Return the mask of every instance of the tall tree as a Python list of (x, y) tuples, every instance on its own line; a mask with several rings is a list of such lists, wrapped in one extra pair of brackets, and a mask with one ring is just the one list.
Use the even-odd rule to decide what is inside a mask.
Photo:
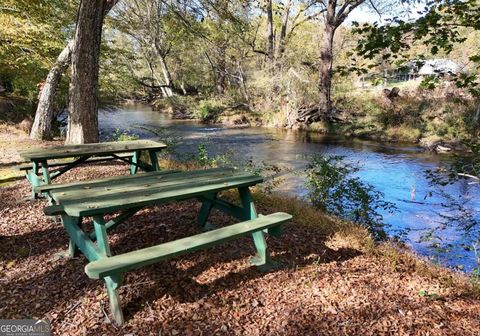
[(98, 86), (99, 64), (100, 46), (104, 14), (107, 7), (108, 0), (97, 0), (93, 1), (81, 0), (79, 7), (72, 54), (72, 75), (69, 92), (69, 109), (68, 125), (66, 143), (71, 144), (98, 142)]
[[(142, 53), (145, 57), (151, 74), (151, 79), (158, 83), (155, 86), (160, 88), (163, 95), (168, 97), (173, 96), (174, 86), (172, 76), (167, 59), (170, 54), (173, 43), (168, 31), (172, 16), (169, 11), (171, 7), (166, 1), (160, 0), (130, 0), (125, 2), (116, 10), (115, 17), (118, 28), (136, 41)], [(156, 74), (158, 67), (161, 74), (161, 79)]]
[(63, 75), (71, 61), (71, 53), (73, 45), (73, 39), (67, 45), (60, 54), (49, 72), (38, 97), (38, 103), (32, 128), (30, 134), (30, 138), (34, 140), (47, 140), (51, 139), (52, 133), (52, 126), (54, 115), (54, 102), (57, 89)]
[(313, 118), (313, 120), (325, 117), (331, 117), (333, 112), (332, 93), (333, 62), (334, 58), (333, 51), (333, 45), (335, 33), (339, 26), (344, 23), (350, 13), (366, 0), (345, 0), (341, 1), (333, 0), (329, 0), (325, 4), (324, 21), (325, 29), (324, 27), (323, 40), (320, 49), (320, 57), (321, 63), (319, 71), (319, 81), (318, 85), (319, 91), (319, 108)]
[[(73, 40), (70, 40), (59, 55), (50, 70), (46, 78), (38, 98), (38, 103), (33, 124), (30, 135), (30, 138), (36, 140), (43, 140), (50, 139), (52, 130), (51, 129), (54, 116), (54, 103), (58, 87), (63, 75), (70, 64), (74, 42)], [(107, 0), (105, 8), (104, 15), (106, 15), (110, 10), (119, 0)]]

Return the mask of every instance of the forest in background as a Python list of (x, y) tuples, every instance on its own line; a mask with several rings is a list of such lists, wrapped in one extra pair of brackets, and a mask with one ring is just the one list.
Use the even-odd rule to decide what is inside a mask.
[[(480, 43), (478, 27), (460, 22), (475, 19), (458, 12), (467, 10), (478, 16), (478, 1), (451, 2), (452, 7), (439, 7), (443, 1), (424, 3), (420, 1), (305, 1), (301, 0), (223, 1), (200, 0), (194, 1), (125, 0), (107, 1), (100, 53), (99, 98), (106, 105), (128, 100), (144, 101), (179, 118), (190, 118), (233, 125), (244, 124), (306, 129), (387, 140), (419, 142), (428, 147), (441, 141), (456, 142), (470, 140), (477, 135), (479, 112), (476, 90), (477, 51)], [(33, 121), (36, 111), (49, 109), (54, 118), (68, 106), (68, 89), (71, 76), (69, 69), (71, 55), (67, 51), (74, 35), (79, 1), (8, 1), (3, 1), (0, 11), (0, 82), (5, 112), (1, 121), (18, 123), (25, 119)], [(396, 69), (408, 60), (446, 58), (461, 65), (467, 76), (462, 83), (456, 78), (426, 78), (422, 81), (384, 83), (385, 73)], [(365, 25), (350, 21), (349, 16), (353, 10), (377, 15), (384, 24), (369, 22)], [(38, 104), (39, 93), (45, 94), (49, 90), (56, 91), (50, 104)], [(385, 90), (400, 87), (399, 97), (387, 97)], [(36, 138), (49, 138), (51, 131), (46, 134), (36, 134)], [(360, 88), (358, 82), (368, 83), (368, 88)], [(468, 8), (457, 8), (458, 3), (465, 3)], [(451, 34), (440, 30), (447, 25)], [(47, 90), (44, 83), (53, 78)], [(457, 24), (453, 29), (449, 19)]]

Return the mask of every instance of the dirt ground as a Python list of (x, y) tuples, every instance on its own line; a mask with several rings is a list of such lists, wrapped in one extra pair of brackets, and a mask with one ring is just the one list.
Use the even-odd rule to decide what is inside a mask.
[[(120, 328), (111, 323), (106, 291), (101, 281), (89, 279), (83, 271), (87, 260), (82, 256), (71, 259), (60, 256), (67, 249), (68, 238), (61, 225), (42, 213), (46, 200), (20, 201), (30, 193), (25, 180), (0, 188), (0, 318), (16, 319), (30, 317), (51, 319), (55, 335), (384, 335), (480, 335), (480, 300), (468, 290), (468, 284), (460, 285), (463, 278), (446, 270), (430, 271), (429, 267), (419, 268), (411, 257), (404, 258), (394, 254), (366, 251), (344, 232), (327, 236), (323, 230), (315, 229), (315, 223), (306, 223), (297, 216), (286, 226), (283, 236), (269, 239), (268, 243), (274, 259), (282, 263), (281, 268), (269, 273), (261, 273), (248, 263), (254, 252), (252, 240), (244, 238), (203, 251), (159, 263), (127, 274), (120, 292), (126, 323)], [(153, 245), (198, 233), (194, 224), (199, 205), (195, 202), (182, 202), (143, 210), (117, 228), (110, 236), (113, 255), (119, 253)], [(127, 173), (125, 166), (98, 166), (72, 171), (63, 177), (63, 181)], [(220, 226), (233, 223), (227, 216), (214, 211), (211, 221)], [(282, 210), (260, 204), (258, 212), (265, 213)]]

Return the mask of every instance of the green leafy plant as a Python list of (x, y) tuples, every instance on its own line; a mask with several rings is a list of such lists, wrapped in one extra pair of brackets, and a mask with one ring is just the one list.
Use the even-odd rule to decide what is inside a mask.
[(376, 239), (382, 239), (386, 237), (384, 229), (383, 217), (380, 212), (381, 210), (391, 212), (395, 210), (395, 206), (391, 203), (384, 200), (384, 195), (369, 184), (362, 181), (357, 177), (352, 175), (360, 169), (358, 167), (344, 162), (342, 156), (334, 156), (326, 157), (317, 155), (311, 157), (306, 169), (306, 185), (308, 192), (307, 196), (312, 203), (321, 210), (347, 220), (350, 220), (367, 227)]
[(434, 75), (428, 75), (420, 82), (419, 86), (423, 89), (433, 90), (441, 84), (440, 78), (438, 76)]
[(203, 100), (199, 102), (198, 108), (197, 106), (192, 113), (192, 116), (197, 119), (203, 122), (210, 122), (215, 121), (220, 113), (224, 108), (221, 104), (213, 100)]
[(109, 138), (110, 141), (126, 141), (137, 140), (139, 139), (139, 135), (129, 132), (131, 131), (126, 130), (122, 130), (117, 128), (111, 135)]
[(264, 193), (269, 194), (281, 184), (285, 180), (280, 176), (289, 171), (289, 169), (262, 161), (260, 162), (256, 162), (252, 160), (248, 160), (245, 166), (245, 170), (257, 175), (264, 177), (264, 181), (261, 185), (261, 188)]
[(231, 165), (231, 158), (232, 154), (229, 150), (228, 152), (211, 157), (208, 152), (206, 144), (202, 143), (197, 145), (197, 149), (196, 153), (192, 154), (191, 153), (183, 156), (184, 157), (178, 156), (179, 160), (185, 162), (193, 162), (197, 166), (204, 168), (209, 168), (216, 167), (227, 166)]

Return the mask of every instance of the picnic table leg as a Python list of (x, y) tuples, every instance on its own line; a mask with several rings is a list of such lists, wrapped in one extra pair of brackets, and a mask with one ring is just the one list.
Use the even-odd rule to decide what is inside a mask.
[(46, 161), (42, 161), (40, 162), (42, 170), (43, 178), (45, 184), (51, 184), (51, 180), (50, 173), (48, 167), (48, 165)]
[(64, 215), (61, 216), (62, 223), (65, 228), (69, 234), (69, 242), (68, 255), (72, 258), (76, 256), (80, 250), (80, 248), (78, 247), (70, 233), (69, 228), (77, 228), (81, 225), (82, 219), (82, 217), (72, 217)]
[(132, 175), (137, 173), (138, 169), (138, 164), (140, 160), (141, 155), (141, 151), (138, 151), (138, 150), (134, 152), (132, 158), (131, 158), (130, 173)]
[(111, 256), (111, 253), (108, 241), (107, 230), (103, 217), (98, 216), (94, 216), (96, 217), (93, 217), (93, 222), (97, 243), (97, 245), (101, 252), (106, 256)]
[[(265, 238), (265, 233), (262, 231), (258, 231), (251, 234), (252, 235), (254, 243), (257, 253), (257, 255), (251, 259), (251, 263), (257, 266), (258, 269), (262, 271), (268, 271), (277, 266), (278, 264), (271, 260)], [(244, 219), (248, 220), (257, 218), (257, 214), (253, 200), (252, 196), (248, 187), (238, 188), (244, 212)]]
[(204, 200), (202, 200), (202, 205), (197, 218), (198, 224), (202, 230), (207, 230), (215, 228), (214, 225), (211, 224), (207, 222), (209, 216), (212, 209), (214, 205), (213, 202), (209, 201), (210, 199), (213, 200), (216, 198), (217, 194), (218, 193), (214, 193), (207, 196), (206, 195)]
[[(122, 325), (124, 322), (123, 311), (122, 313), (120, 297), (117, 290), (121, 284), (122, 280), (122, 274), (120, 273), (115, 275), (106, 277), (104, 279), (107, 289), (109, 300), (110, 308), (113, 315), (118, 325)], [(108, 241), (106, 223), (102, 216), (96, 216), (92, 218), (97, 241), (97, 245), (102, 254), (106, 257), (111, 256), (111, 253)]]
[(79, 250), (78, 249), (74, 241), (73, 240), (69, 240), (69, 242), (68, 253), (69, 257), (73, 258), (77, 255)]
[(39, 168), (37, 162), (33, 162), (32, 167), (31, 171), (30, 169), (26, 171), (26, 177), (30, 184), (31, 184), (32, 190), (32, 199), (36, 199), (37, 195), (34, 189), (36, 186), (40, 186), (42, 183), (41, 179), (37, 176)]
[(155, 150), (149, 150), (149, 155), (151, 163), (152, 171), (160, 171), (158, 162), (157, 151)]
[(121, 302), (120, 297), (118, 293), (118, 288), (120, 287), (122, 280), (122, 276), (120, 273), (119, 275), (109, 276), (104, 278), (105, 283), (107, 288), (107, 291), (109, 299), (110, 309), (114, 317), (116, 322), (120, 327), (124, 322), (124, 318), (121, 306)]

